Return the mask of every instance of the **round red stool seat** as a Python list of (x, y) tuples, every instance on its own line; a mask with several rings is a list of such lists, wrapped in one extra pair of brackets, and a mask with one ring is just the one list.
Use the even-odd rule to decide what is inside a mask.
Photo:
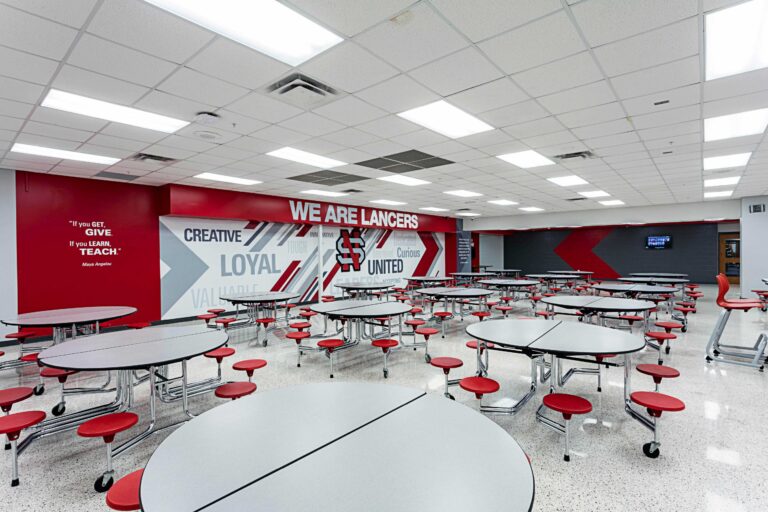
[(271, 317), (267, 317), (263, 318), (260, 318), (256, 319), (256, 323), (264, 325), (270, 325), (268, 324), (273, 323), (277, 320), (276, 319)]
[(443, 319), (448, 318), (453, 316), (454, 315), (450, 312), (444, 311), (433, 312), (433, 316)]
[(324, 303), (335, 302), (335, 298), (331, 297), (323, 297), (320, 301)]
[(531, 301), (537, 302), (541, 300), (542, 300), (542, 296), (534, 295), (533, 295), (529, 297)]
[(419, 328), (415, 330), (415, 333), (427, 337), (437, 334), (441, 331), (435, 328), (430, 328), (426, 327), (428, 328)]
[(625, 314), (623, 315), (619, 315), (618, 318), (622, 320), (628, 321), (630, 324), (636, 321), (642, 321), (643, 317), (639, 315), (631, 315)]
[(404, 303), (406, 301), (410, 299), (410, 297), (406, 295), (398, 295), (394, 297), (397, 300)]
[(215, 349), (204, 354), (205, 357), (216, 359), (219, 365), (223, 359), (223, 358), (231, 356), (235, 354), (235, 349), (228, 347), (222, 347)]
[(377, 339), (372, 341), (372, 346), (380, 348), (385, 351), (398, 345), (398, 341), (393, 339)]
[(6, 434), (11, 441), (18, 439), (20, 432), (24, 429), (34, 425), (44, 420), (47, 413), (40, 411), (25, 411), (4, 416), (0, 416), (0, 434)]
[(7, 334), (4, 338), (11, 339), (15, 339), (20, 342), (24, 342), (28, 338), (33, 336), (33, 333), (30, 331), (22, 331), (24, 330), (16, 332)]
[(209, 320), (217, 318), (217, 315), (213, 313), (207, 313), (203, 314), (197, 315), (197, 318), (206, 321), (206, 324)]
[(496, 305), (495, 308), (496, 310), (504, 312), (512, 311), (514, 308), (511, 306), (500, 305)]
[(481, 320), (483, 319), (491, 316), (491, 313), (490, 313), (486, 311), (475, 311), (477, 312), (472, 312), (472, 315), (479, 318)]
[(536, 314), (536, 316), (541, 316), (547, 318), (552, 317), (550, 316), (555, 316), (555, 313), (551, 311), (538, 311), (534, 314)]
[(646, 408), (651, 416), (659, 417), (663, 411), (675, 412), (685, 410), (685, 403), (674, 397), (662, 393), (643, 391), (635, 391), (630, 396), (631, 400), (641, 406)]
[(294, 329), (301, 330), (311, 328), (311, 323), (307, 322), (294, 322), (289, 325), (289, 327)]
[(45, 378), (57, 378), (61, 383), (65, 382), (68, 376), (78, 373), (76, 370), (62, 369), (57, 368), (45, 367), (40, 371), (40, 375)]
[(677, 369), (667, 366), (655, 364), (639, 364), (635, 367), (639, 372), (653, 377), (654, 381), (658, 384), (665, 378), (675, 378), (681, 376)]
[(304, 331), (297, 331), (293, 332), (289, 332), (285, 334), (288, 339), (292, 339), (299, 343), (304, 339), (308, 338), (312, 335), (308, 332)]
[(9, 412), (11, 409), (13, 404), (23, 401), (32, 396), (34, 390), (30, 387), (14, 387), (0, 390), (0, 409), (4, 412)]
[(220, 398), (230, 399), (234, 400), (253, 393), (257, 388), (256, 384), (249, 382), (232, 382), (217, 387), (214, 394)]
[(267, 361), (260, 359), (249, 359), (245, 360), (239, 361), (233, 364), (233, 369), (239, 371), (245, 371), (250, 376), (256, 370), (264, 367), (267, 365)]
[(108, 443), (113, 441), (116, 434), (127, 430), (138, 423), (139, 418), (136, 414), (129, 412), (122, 412), (109, 414), (94, 418), (83, 423), (78, 427), (77, 432), (79, 436), (88, 438), (101, 437)]
[(222, 308), (212, 308), (207, 310), (208, 313), (215, 314), (217, 315), (225, 312), (226, 310)]
[(451, 357), (436, 357), (431, 359), (430, 363), (431, 365), (442, 369), (447, 372), (448, 370), (456, 368), (463, 366), (463, 361), (457, 358)]
[(317, 343), (318, 347), (331, 351), (344, 345), (344, 341), (340, 339), (329, 339), (325, 340), (322, 340)]
[(588, 400), (576, 395), (561, 393), (551, 393), (544, 396), (543, 401), (545, 406), (553, 410), (561, 413), (568, 418), (574, 414), (585, 414), (592, 411), (592, 405)]
[(654, 324), (657, 327), (663, 328), (668, 333), (670, 333), (672, 329), (682, 329), (684, 325), (678, 322), (670, 321), (659, 321)]
[(604, 359), (616, 357), (618, 355), (614, 354), (597, 354), (593, 357), (599, 362), (602, 362)]
[(412, 315), (419, 314), (423, 312), (423, 309), (420, 307), (412, 307), (409, 313)]
[(390, 321), (390, 317), (375, 317), (374, 320), (379, 322), (382, 324), (386, 323)]
[(411, 320), (407, 320), (403, 323), (408, 326), (417, 327), (423, 325), (427, 322), (426, 321), (421, 319), (412, 319)]
[(670, 340), (678, 338), (675, 334), (666, 332), (653, 331), (645, 332), (645, 336), (659, 341)]
[(20, 357), (20, 360), (26, 362), (37, 362), (39, 353), (27, 353), (29, 354), (25, 354)]
[(215, 321), (216, 324), (224, 325), (225, 327), (227, 326), (231, 323), (235, 322), (236, 318), (217, 318)]
[(494, 393), (500, 389), (499, 383), (492, 379), (478, 376), (474, 376), (470, 377), (466, 377), (460, 380), (459, 384), (462, 389), (474, 393), (478, 399), (481, 399), (484, 394)]
[(151, 323), (149, 322), (133, 322), (135, 323), (131, 323), (125, 324), (125, 327), (132, 329), (141, 329), (149, 327), (151, 327)]
[(144, 470), (140, 469), (131, 473), (120, 479), (110, 488), (106, 496), (106, 503), (112, 510), (123, 511), (132, 511), (139, 510), (141, 506), (140, 503), (139, 492), (141, 480)]
[(298, 305), (291, 303), (286, 303), (285, 304), (281, 304), (277, 307), (288, 309), (290, 309), (289, 310), (296, 307)]
[(302, 311), (300, 314), (301, 317), (306, 318), (310, 318), (317, 315), (317, 313), (312, 311)]
[[(475, 340), (471, 340), (466, 343), (466, 347), (476, 350), (477, 350), (478, 346), (478, 342)], [(491, 342), (484, 342), (485, 348), (493, 348), (496, 346)], [(481, 350), (483, 350), (483, 347), (481, 347)]]
[(695, 308), (691, 306), (676, 306), (673, 310), (681, 312), (685, 314), (696, 311), (696, 308)]

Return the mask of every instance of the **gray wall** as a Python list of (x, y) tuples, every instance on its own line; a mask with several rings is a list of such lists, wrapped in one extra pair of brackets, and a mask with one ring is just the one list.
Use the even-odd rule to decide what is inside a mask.
[[(674, 225), (601, 228), (588, 228), (580, 230), (561, 230), (527, 231), (505, 236), (505, 268), (522, 268), (527, 273), (531, 273), (572, 268), (554, 250), (574, 231), (580, 231), (579, 236), (587, 239), (598, 240), (605, 235), (591, 251), (618, 274), (623, 276), (633, 272), (677, 272), (689, 274), (693, 282), (713, 283), (718, 270), (718, 243), (717, 224), (672, 224)], [(673, 237), (673, 248), (665, 250), (645, 250), (646, 235), (668, 235)], [(579, 259), (579, 254), (563, 254), (566, 259)], [(586, 245), (579, 245), (576, 252), (588, 252)]]
[(750, 205), (768, 205), (768, 196), (742, 198), (741, 237), (741, 284), (742, 296), (753, 296), (749, 291), (753, 289), (765, 289), (766, 285), (762, 282), (762, 278), (768, 278), (768, 212), (750, 213), (749, 209)]
[[(16, 196), (15, 171), (0, 169), (0, 238), (3, 242), (0, 248), (0, 285), (0, 318), (6, 318), (16, 316), (17, 312), (17, 259), (16, 246)], [(18, 330), (14, 327), (8, 327), (0, 324), (0, 339), (7, 333)]]

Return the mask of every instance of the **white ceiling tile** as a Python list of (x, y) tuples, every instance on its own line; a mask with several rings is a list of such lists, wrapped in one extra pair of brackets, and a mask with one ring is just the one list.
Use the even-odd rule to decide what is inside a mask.
[(34, 107), (33, 105), (26, 103), (9, 100), (0, 99), (0, 113), (11, 117), (26, 118), (32, 111)]
[(272, 125), (257, 131), (252, 134), (254, 137), (278, 143), (284, 145), (291, 145), (309, 139), (309, 136), (277, 125)]
[(479, 44), (480, 48), (497, 64), (507, 73), (514, 73), (565, 57), (584, 50), (584, 46), (575, 28), (565, 13), (559, 12), (522, 27), (495, 37)]
[(697, 0), (640, 0), (626, 1), (604, 0), (591, 0), (574, 5), (571, 10), (577, 22), (592, 47), (598, 46), (645, 32), (698, 14)]
[(611, 77), (672, 61), (697, 54), (699, 50), (698, 23), (697, 18), (690, 18), (680, 22), (626, 39), (595, 48), (595, 55), (607, 74)]
[(702, 126), (700, 120), (694, 120), (681, 123), (638, 130), (639, 137), (644, 140), (649, 140), (667, 138), (692, 133), (700, 134), (701, 128)]
[(310, 112), (307, 112), (282, 122), (281, 126), (303, 133), (314, 136), (318, 136), (328, 134), (343, 129), (344, 125)]
[(176, 63), (181, 63), (187, 60), (213, 38), (215, 34), (145, 2), (137, 0), (104, 1), (89, 25), (87, 31), (105, 38)]
[(53, 125), (32, 121), (28, 121), (24, 127), (24, 132), (26, 133), (49, 137), (66, 140), (83, 142), (89, 139), (94, 134), (91, 132)]
[(177, 135), (171, 135), (162, 140), (162, 144), (165, 146), (197, 152), (201, 152), (208, 151), (217, 147), (217, 145), (203, 140), (199, 138), (185, 137)]
[(301, 66), (301, 70), (310, 76), (320, 80), (330, 86), (352, 93), (371, 86), (398, 74), (396, 69), (375, 56), (352, 41), (346, 41), (317, 56)]
[(549, 116), (548, 112), (534, 101), (525, 101), (483, 113), (479, 117), (493, 126), (507, 126), (521, 123)]
[(704, 103), (702, 107), (702, 113), (705, 118), (764, 108), (768, 106), (768, 87), (767, 89), (756, 93), (717, 100)]
[(414, 3), (412, 0), (377, 0), (373, 2), (360, 2), (360, 0), (338, 0), (328, 1), (306, 0), (288, 0), (298, 10), (313, 18), (322, 24), (343, 34), (351, 37), (372, 26), (382, 21), (387, 20)]
[(347, 148), (351, 148), (376, 141), (378, 138), (375, 136), (355, 128), (347, 128), (323, 136), (322, 138), (328, 141), (338, 144)]
[(635, 132), (629, 132), (627, 133), (611, 135), (592, 139), (588, 139), (583, 141), (586, 145), (594, 149), (599, 149), (607, 147), (625, 144), (638, 141), (639, 138)]
[(288, 72), (291, 68), (285, 64), (254, 50), (219, 36), (215, 41), (192, 58), (186, 65), (191, 68), (213, 77), (250, 89), (261, 87), (273, 82)]
[(633, 123), (638, 130), (659, 126), (684, 122), (700, 118), (699, 105), (693, 105), (674, 109), (672, 109), (660, 112), (636, 116), (632, 118)]
[(15, 131), (19, 130), (25, 121), (22, 119), (12, 117), (2, 116), (0, 114), (0, 129), (5, 130)]
[(377, 84), (367, 89), (360, 91), (355, 95), (366, 101), (391, 113), (398, 113), (438, 100), (439, 96), (408, 76), (403, 74)]
[(757, 70), (703, 82), (703, 97), (704, 101), (710, 101), (733, 96), (749, 94), (756, 92), (763, 91), (768, 80), (768, 68), (765, 68)]
[(58, 66), (56, 61), (9, 48), (0, 46), (0, 74), (13, 78), (41, 84), (47, 84), (50, 80)]
[(699, 83), (700, 79), (700, 71), (699, 56), (694, 56), (647, 69), (612, 78), (611, 81), (618, 96), (623, 99), (654, 93), (659, 91), (668, 90), (687, 85)]
[(105, 101), (126, 105), (131, 105), (150, 90), (146, 87), (137, 85), (71, 66), (65, 65), (61, 69), (51, 84), (53, 88)]
[(420, 127), (397, 116), (389, 115), (360, 125), (356, 128), (381, 138), (388, 138), (405, 133), (412, 132), (420, 129)]
[(217, 131), (221, 129), (225, 129), (239, 134), (246, 135), (263, 128), (267, 126), (267, 123), (227, 110), (221, 109), (216, 112), (220, 117), (219, 121), (209, 127), (212, 131)]
[(4, 5), (0, 4), (0, 44), (37, 55), (57, 60), (63, 58), (77, 35), (77, 31), (65, 26)]
[(508, 78), (502, 78), (491, 82), (477, 86), (453, 95), (447, 98), (447, 101), (473, 114), (476, 114), (522, 101), (528, 99), (528, 96)]
[(357, 41), (377, 55), (402, 70), (407, 71), (467, 46), (466, 40), (454, 29), (444, 21), (424, 2), (414, 6), (406, 13), (383, 23), (356, 37)]
[(443, 96), (447, 96), (497, 79), (503, 76), (494, 65), (489, 62), (481, 53), (474, 48), (467, 48), (411, 71), (410, 75), (420, 82)]
[(146, 142), (138, 141), (102, 134), (96, 134), (88, 141), (93, 144), (103, 146), (129, 150), (137, 153), (148, 145)]
[(28, 103), (37, 103), (44, 89), (42, 86), (29, 83), (11, 78), (0, 76), (0, 98)]
[(566, 127), (571, 128), (604, 122), (625, 117), (624, 111), (619, 102), (615, 102), (587, 108), (557, 115), (557, 117)]
[(536, 97), (601, 80), (603, 76), (589, 52), (581, 52), (581, 53), (513, 75), (513, 79), (529, 94)]
[(300, 149), (316, 154), (327, 155), (343, 150), (343, 146), (330, 142), (321, 138), (316, 138), (307, 140), (300, 143)]
[[(57, 138), (53, 138), (47, 135), (40, 135), (22, 132), (17, 135), (16, 142), (18, 143), (48, 147), (57, 149), (70, 150), (75, 150), (80, 146), (81, 142), (72, 140), (66, 140)], [(56, 158), (40, 157), (35, 157), (44, 161), (51, 162), (58, 160)]]
[(248, 90), (203, 74), (188, 68), (181, 68), (158, 86), (157, 89), (171, 94), (203, 103), (220, 107), (228, 104), (245, 95)]
[(108, 122), (103, 120), (87, 116), (75, 114), (45, 107), (36, 107), (34, 113), (30, 116), (30, 120), (71, 128), (92, 132), (97, 132), (106, 126)]
[(301, 109), (280, 101), (271, 98), (259, 92), (253, 92), (228, 106), (229, 110), (270, 123), (276, 123), (297, 115), (303, 112)]
[[(565, 144), (574, 143), (578, 141), (570, 131), (559, 131), (551, 133), (536, 136), (526, 137), (522, 139), (524, 143), (535, 149), (547, 147), (559, 146)], [(545, 154), (552, 154), (548, 152)]]
[(696, 84), (666, 91), (662, 91), (649, 95), (626, 100), (622, 102), (628, 114), (632, 116), (676, 108), (689, 105), (697, 104), (701, 101), (700, 92), (700, 86)]
[(392, 141), (409, 147), (416, 148), (448, 141), (450, 139), (430, 130), (423, 129), (417, 131), (396, 136), (391, 138)]
[(375, 156), (384, 156), (408, 150), (412, 148), (387, 140), (383, 140), (361, 146), (357, 149)]
[(555, 118), (551, 116), (540, 119), (524, 123), (514, 125), (503, 128), (504, 131), (516, 138), (522, 139), (528, 137), (532, 137), (549, 133), (560, 131), (564, 129), (561, 123)]
[(97, 0), (66, 0), (66, 2), (45, 0), (3, 0), (2, 3), (41, 17), (67, 25), (71, 27), (79, 29), (86, 20)]
[(432, 4), (455, 26), (470, 38), (474, 43), (514, 28), (560, 9), (562, 6), (559, 0), (484, 0), (480, 10), (477, 4), (463, 0), (432, 0)]
[(165, 157), (176, 159), (185, 159), (195, 155), (196, 152), (168, 146), (157, 144), (146, 148), (144, 152)]
[(353, 96), (348, 96), (331, 103), (320, 107), (314, 110), (316, 113), (349, 126), (367, 122), (377, 118), (385, 116), (386, 112), (378, 108), (368, 104)]
[(623, 118), (604, 123), (596, 124), (572, 129), (572, 132), (580, 139), (584, 139), (631, 131), (634, 129), (631, 123), (627, 119)]
[(539, 98), (538, 100), (546, 109), (555, 114), (581, 109), (588, 107), (613, 102), (615, 98), (606, 80), (597, 82)]
[(154, 90), (139, 101), (135, 103), (136, 108), (172, 117), (191, 122), (197, 112), (214, 110), (213, 106), (172, 95), (161, 91)]
[(112, 136), (122, 138), (150, 143), (156, 142), (168, 136), (168, 134), (122, 124), (115, 123), (109, 123), (100, 133)]

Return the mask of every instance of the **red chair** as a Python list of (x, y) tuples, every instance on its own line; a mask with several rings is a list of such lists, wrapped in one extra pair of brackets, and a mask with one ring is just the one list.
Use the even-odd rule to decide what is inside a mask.
[(11, 447), (12, 465), (12, 476), (11, 487), (19, 486), (17, 442), (20, 436), (21, 431), (37, 424), (44, 420), (47, 415), (41, 411), (27, 411), (7, 415), (0, 418), (0, 435), (5, 434), (10, 442)]
[(424, 337), (425, 356), (425, 360), (428, 364), (431, 360), (428, 350), (428, 345), (429, 337), (439, 333), (438, 329), (427, 327), (421, 327), (414, 330), (416, 335), (420, 335)]
[(335, 350), (343, 346), (344, 345), (344, 341), (340, 339), (329, 339), (325, 340), (322, 340), (317, 343), (317, 346), (321, 349), (325, 350), (329, 358), (330, 362), (330, 378), (334, 378), (333, 368), (334, 366), (334, 358)]
[(454, 396), (450, 394), (449, 389), (451, 382), (449, 379), (449, 374), (450, 370), (463, 366), (463, 361), (457, 358), (449, 357), (436, 357), (431, 359), (430, 364), (435, 367), (442, 369), (445, 377), (445, 381), (444, 396), (452, 400), (455, 400)]
[(398, 341), (393, 339), (377, 339), (372, 341), (372, 346), (377, 347), (382, 349), (384, 357), (383, 372), (384, 378), (388, 378), (388, 357), (392, 348), (398, 347)]
[(252, 382), (252, 377), (255, 370), (265, 367), (267, 365), (267, 361), (260, 359), (248, 359), (246, 360), (239, 361), (233, 364), (233, 369), (237, 371), (245, 371), (248, 378), (248, 382)]
[[(574, 395), (562, 393), (551, 393), (544, 396), (542, 406), (537, 410), (536, 417), (540, 422), (559, 433), (565, 435), (565, 444), (564, 461), (570, 461), (570, 430), (569, 426), (571, 418), (575, 414), (586, 414), (592, 411), (592, 404), (587, 400), (581, 397)], [(544, 407), (548, 408), (562, 414), (564, 421), (563, 425), (547, 417), (543, 413)]]
[(106, 498), (106, 504), (110, 509), (120, 511), (133, 511), (140, 510), (141, 506), (140, 501), (140, 486), (141, 480), (144, 470), (140, 469), (125, 476), (116, 482), (107, 493)]
[(256, 384), (249, 381), (250, 382), (234, 382), (223, 384), (217, 387), (214, 393), (216, 397), (227, 399), (235, 400), (251, 394), (256, 391), (257, 387)]
[(80, 425), (77, 430), (77, 434), (82, 437), (91, 438), (102, 437), (106, 445), (107, 451), (107, 470), (94, 482), (94, 489), (98, 492), (104, 492), (110, 489), (114, 482), (114, 473), (112, 457), (112, 444), (116, 435), (121, 432), (126, 431), (138, 423), (139, 418), (136, 414), (129, 412), (120, 412), (105, 415), (91, 419)]
[(297, 331), (295, 332), (290, 332), (286, 334), (286, 338), (294, 340), (296, 344), (297, 350), (297, 367), (301, 367), (301, 357), (303, 354), (303, 350), (309, 348), (302, 345), (302, 341), (311, 337), (310, 333), (305, 331)]
[[(10, 414), (13, 405), (25, 400), (34, 394), (33, 388), (29, 387), (14, 387), (0, 390), (0, 408), (4, 413), (6, 415)], [(8, 440), (5, 445), (5, 449), (10, 450), (11, 446)]]
[(60, 384), (60, 389), (61, 391), (59, 403), (52, 409), (52, 414), (55, 416), (59, 416), (64, 413), (66, 408), (64, 383), (65, 384), (69, 376), (78, 373), (77, 371), (73, 370), (44, 367), (40, 372), (40, 376), (43, 378), (56, 378)]
[[(680, 400), (671, 396), (656, 392), (637, 391), (630, 394), (631, 401), (646, 408), (651, 420), (641, 416), (647, 423), (646, 425), (653, 431), (654, 436), (652, 441), (643, 445), (643, 453), (650, 458), (656, 458), (660, 455), (659, 448), (660, 444), (658, 433), (658, 422), (663, 412), (667, 411), (672, 412), (681, 411), (685, 409), (685, 404)], [(634, 418), (640, 415), (632, 409)]]
[(635, 367), (639, 372), (653, 377), (655, 385), (655, 391), (659, 392), (659, 387), (663, 378), (676, 378), (680, 376), (679, 371), (674, 368), (666, 366), (653, 364), (639, 364)]

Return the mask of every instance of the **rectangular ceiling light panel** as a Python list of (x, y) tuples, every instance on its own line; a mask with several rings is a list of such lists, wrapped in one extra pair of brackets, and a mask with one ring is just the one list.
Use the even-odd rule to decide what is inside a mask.
[(115, 158), (85, 153), (57, 149), (25, 144), (15, 143), (11, 149), (11, 152), (68, 160), (78, 161), (106, 165), (112, 165), (120, 161), (120, 158)]
[(145, 0), (145, 1), (214, 32), (272, 57), (292, 66), (296, 66), (338, 44), (344, 40), (340, 37), (275, 0)]
[(371, 200), (370, 203), (377, 204), (392, 206), (396, 206), (405, 205), (408, 203), (398, 201), (383, 199), (379, 199), (381, 200)]
[(444, 191), (443, 193), (445, 194), (452, 195), (465, 198), (483, 196), (481, 195), (483, 194), (465, 190), (454, 190), (450, 191)]
[(713, 170), (742, 167), (746, 166), (751, 156), (751, 152), (743, 153), (703, 158), (703, 170)]
[(422, 207), (418, 209), (423, 211), (438, 212), (444, 212), (449, 211), (449, 210), (445, 208), (433, 207)]
[(309, 190), (301, 191), (302, 194), (315, 195), (327, 197), (340, 197), (348, 195), (347, 193), (330, 191), (322, 190), (311, 189)]
[(210, 173), (206, 172), (193, 176), (196, 178), (206, 180), (223, 182), (241, 185), (254, 185), (263, 183), (259, 181), (241, 178), (218, 174), (214, 173)]
[(708, 179), (704, 180), (704, 187), (707, 188), (713, 187), (734, 185), (738, 184), (740, 180), (741, 176), (736, 176), (734, 177), (718, 178)]
[(704, 119), (705, 137), (705, 142), (714, 141), (759, 134), (763, 133), (768, 125), (768, 108), (755, 110)]
[(752, 0), (705, 15), (705, 53), (706, 81), (763, 68), (768, 66), (768, 0)]
[(458, 138), (491, 130), (493, 127), (443, 100), (435, 102), (397, 114), (403, 118), (451, 138)]
[(610, 194), (604, 191), (600, 190), (595, 190), (593, 191), (588, 191), (578, 192), (578, 194), (584, 197), (589, 198), (607, 197), (611, 195)]
[(401, 175), (392, 175), (394, 176), (379, 177), (378, 180), (394, 183), (407, 186), (418, 186), (427, 184), (431, 184), (428, 181), (410, 177)]
[(320, 168), (330, 168), (345, 165), (347, 163), (289, 147), (284, 147), (280, 149), (266, 153), (267, 155), (296, 162)]
[(705, 192), (704, 194), (704, 198), (714, 198), (729, 197), (733, 194), (733, 190), (726, 190), (728, 191), (723, 191)]
[(569, 176), (565, 176), (549, 178), (547, 180), (551, 182), (562, 187), (568, 187), (572, 186), (585, 185), (589, 183), (580, 177), (575, 175), (571, 175)]
[(504, 199), (501, 199), (497, 200), (492, 200), (488, 201), (488, 203), (501, 206), (508, 206), (517, 205), (518, 203), (514, 201)]
[(532, 150), (527, 150), (527, 151), (498, 155), (497, 158), (501, 159), (518, 167), (523, 168), (531, 168), (550, 165), (554, 165), (556, 163), (537, 152)]

